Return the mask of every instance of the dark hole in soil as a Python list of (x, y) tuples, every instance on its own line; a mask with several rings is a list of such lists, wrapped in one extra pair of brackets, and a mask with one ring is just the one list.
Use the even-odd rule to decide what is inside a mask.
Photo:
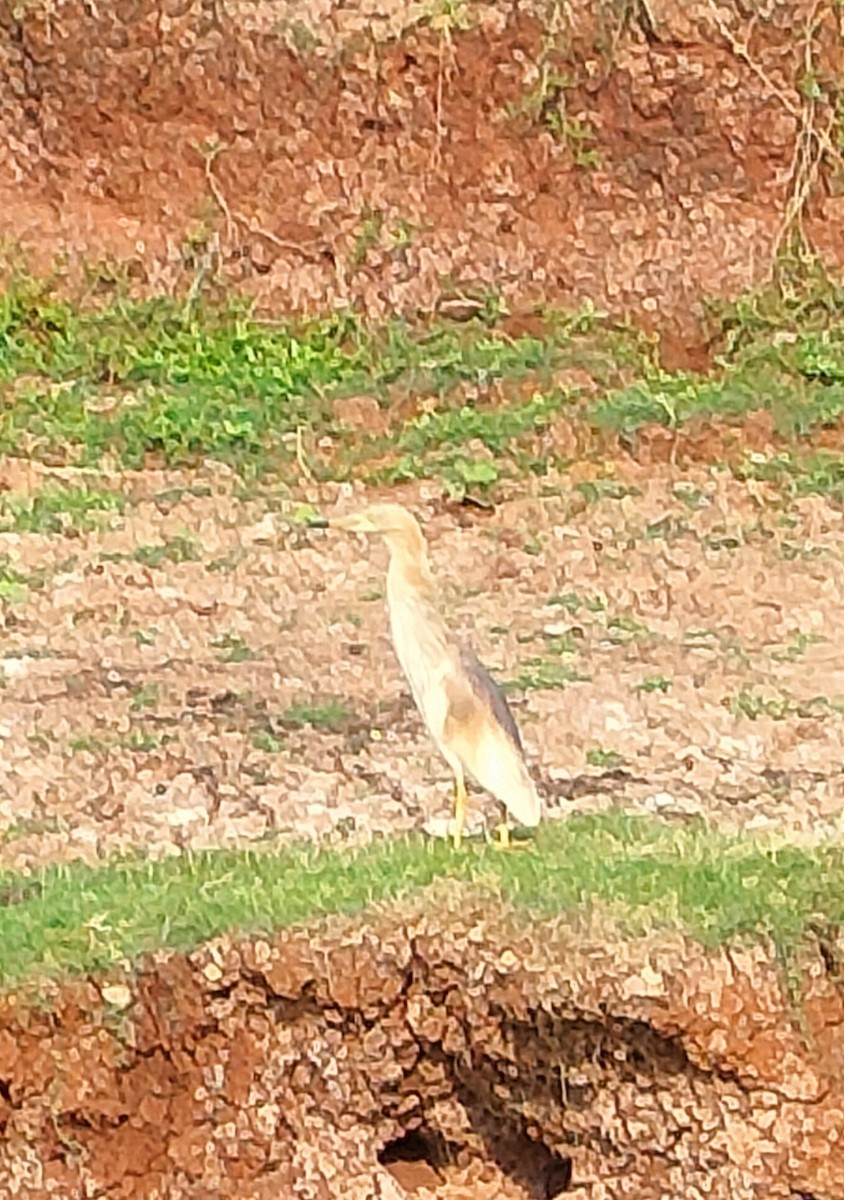
[(448, 1163), (451, 1157), (448, 1144), (441, 1134), (426, 1127), (405, 1132), (402, 1136), (386, 1144), (379, 1154), (379, 1161), (389, 1172), (402, 1189), (410, 1195), (424, 1188), (436, 1190), (443, 1181), (440, 1169)]
[(533, 1140), (524, 1133), (512, 1132), (492, 1139), (486, 1138), (488, 1152), (503, 1172), (520, 1185), (533, 1200), (552, 1200), (569, 1189), (572, 1183), (572, 1159), (558, 1155), (540, 1141)]
[(399, 1162), (426, 1163), (436, 1170), (445, 1165), (449, 1160), (448, 1144), (441, 1134), (428, 1128), (423, 1127), (405, 1132), (402, 1136), (386, 1144), (378, 1155), (379, 1162), (385, 1166)]

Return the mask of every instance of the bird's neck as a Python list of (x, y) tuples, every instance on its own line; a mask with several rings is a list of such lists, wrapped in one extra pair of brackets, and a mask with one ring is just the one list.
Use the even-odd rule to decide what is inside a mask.
[(424, 549), (409, 553), (400, 546), (391, 548), (390, 561), (388, 571), (388, 589), (395, 597), (411, 593), (431, 602), (435, 602), (437, 593), (436, 584), (429, 565), (427, 554)]

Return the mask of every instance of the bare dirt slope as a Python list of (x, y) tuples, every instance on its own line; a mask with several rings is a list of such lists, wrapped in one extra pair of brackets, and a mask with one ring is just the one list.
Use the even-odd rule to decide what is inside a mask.
[(0, 1189), (25, 1200), (54, 1196), (235, 1198), (239, 1200), (317, 1200), (419, 1197), (548, 1200), (558, 1195), (645, 1200), (682, 1196), (734, 1200), (840, 1196), (844, 1188), (842, 996), (827, 972), (832, 957), (807, 956), (801, 1027), (783, 993), (777, 968), (764, 950), (706, 955), (680, 940), (618, 942), (610, 933), (546, 923), (527, 929), (503, 921), (493, 904), (469, 904), (458, 894), (440, 896), (432, 914), (416, 908), (366, 925), (344, 921), (263, 943), (210, 945), (188, 961), (169, 955), (147, 965), (130, 990), (120, 979), (65, 988), (28, 1016), (8, 1002), (0, 1010)]
[(310, 4), (135, 0), (108, 6), (60, 0), (0, 9), (0, 234), (19, 241), (40, 263), (118, 260), (137, 284), (159, 290), (214, 276), (246, 286), (271, 308), (314, 309), (353, 301), (374, 315), (434, 307), (454, 285), (495, 288), (514, 304), (541, 298), (568, 305), (586, 300), (688, 330), (702, 296), (735, 294), (764, 277), (796, 218), (830, 261), (840, 260), (841, 164), (833, 123), (843, 47), (835, 5), (779, 0), (754, 13), (717, 3), (433, 4)]

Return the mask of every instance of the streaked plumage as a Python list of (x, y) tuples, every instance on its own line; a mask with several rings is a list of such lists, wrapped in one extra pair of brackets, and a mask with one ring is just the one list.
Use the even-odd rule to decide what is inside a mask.
[(526, 766), (520, 735), (506, 699), (471, 649), (453, 638), (440, 615), (435, 584), (429, 568), (425, 538), (414, 516), (397, 504), (380, 504), (329, 523), (335, 528), (382, 535), (391, 554), (387, 577), (387, 598), (393, 644), (416, 703), (432, 738), (455, 775), (455, 842), (459, 845), (465, 811), (465, 772), (496, 797), (519, 824), (534, 827), (541, 820), (541, 802)]

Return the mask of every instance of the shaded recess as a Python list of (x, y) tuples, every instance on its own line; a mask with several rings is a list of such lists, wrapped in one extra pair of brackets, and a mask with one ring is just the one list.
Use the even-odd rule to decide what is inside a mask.
[(42, 989), (37, 1006), (20, 994), (5, 997), (0, 1008), (0, 1193), (33, 1199), (53, 1195), (275, 1198), (471, 1196), (542, 1200), (558, 1196), (760, 1198), (842, 1194), (844, 1152), (837, 1139), (844, 1111), (844, 1002), (819, 953), (805, 951), (799, 1009), (785, 987), (774, 954), (761, 947), (707, 952), (676, 934), (625, 941), (607, 932), (554, 921), (515, 924), (474, 895), (452, 888), (423, 904), (356, 922), (346, 918), (279, 934), (273, 941), (215, 942), (186, 957), (171, 952), (148, 960), (133, 977), (75, 981)]

